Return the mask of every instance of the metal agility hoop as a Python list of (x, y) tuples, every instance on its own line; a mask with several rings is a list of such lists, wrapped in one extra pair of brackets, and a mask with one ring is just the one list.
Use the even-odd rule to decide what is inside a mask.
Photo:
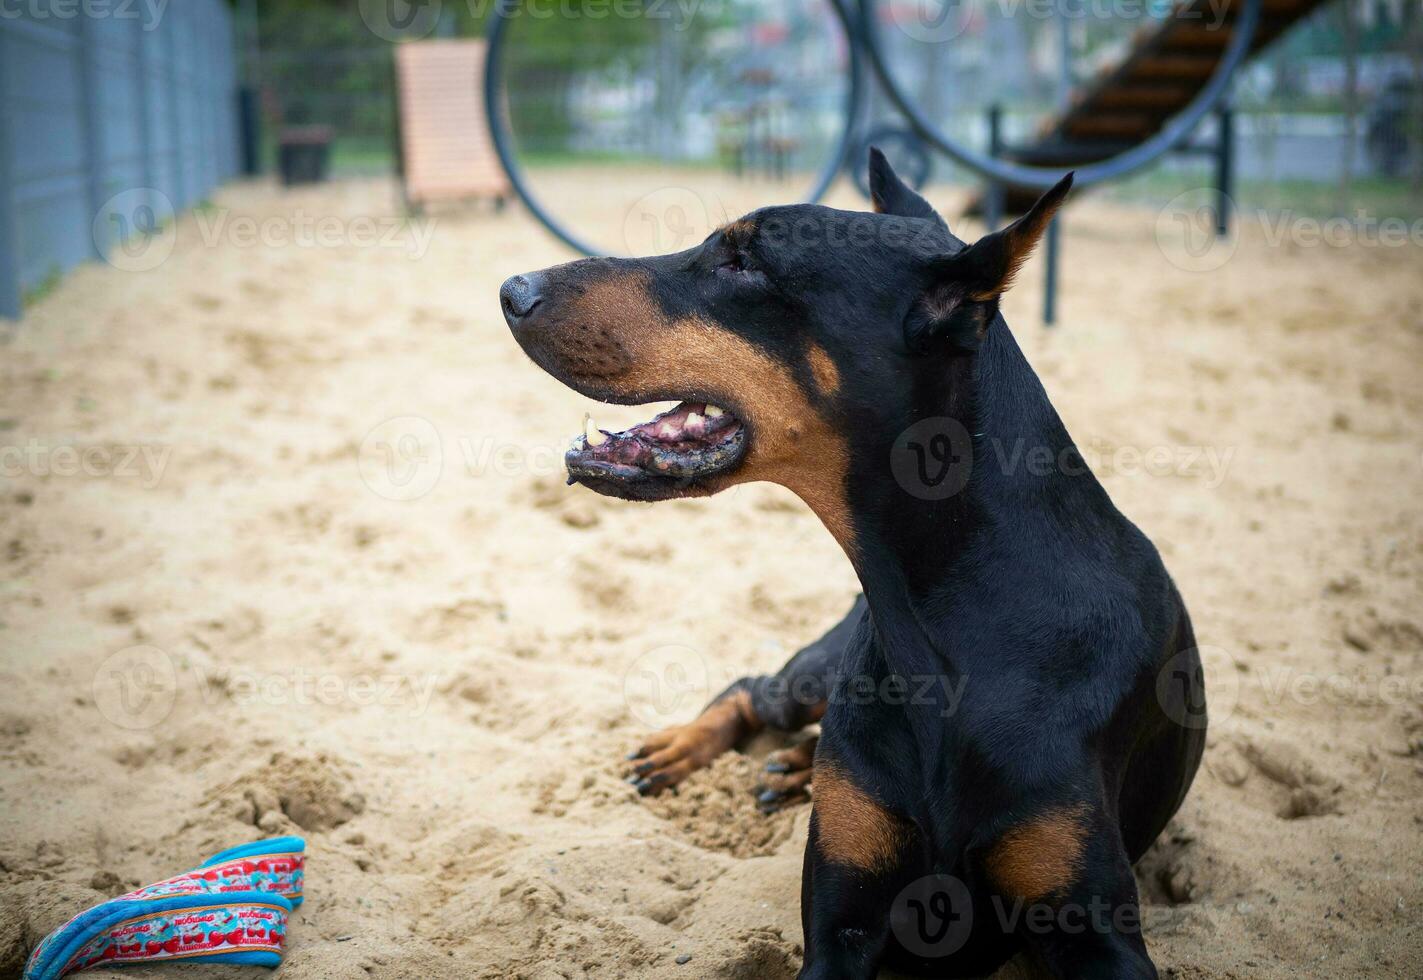
[[(521, 0), (500, 0), (490, 14), (486, 32), (488, 43), (484, 82), (484, 98), (492, 143), (514, 190), (532, 214), (553, 234), (574, 250), (587, 255), (606, 255), (606, 250), (594, 246), (566, 227), (537, 199), (514, 153), (503, 104), (503, 83), (501, 71), (508, 23), (517, 15)], [(852, 19), (841, 0), (824, 0), (832, 9), (845, 35), (849, 74), (842, 127), (833, 151), (804, 202), (813, 203), (821, 200), (837, 176), (854, 140), (864, 84), (863, 56)]]
[[(1037, 167), (1005, 160), (965, 147), (944, 133), (908, 98), (888, 67), (875, 20), (876, 0), (827, 0), (846, 35), (849, 77), (844, 110), (844, 122), (834, 149), (804, 201), (814, 203), (822, 199), (854, 148), (863, 104), (865, 54), (882, 89), (919, 138), (964, 167), (994, 184), (1041, 190), (1056, 184), (1064, 168)], [(1218, 65), (1195, 98), (1152, 137), (1107, 159), (1075, 167), (1075, 185), (1085, 187), (1122, 177), (1151, 163), (1186, 141), (1205, 115), (1220, 104), (1235, 73), (1248, 55), (1260, 21), (1264, 0), (1243, 0), (1244, 6)], [(487, 25), (488, 50), (485, 67), (484, 99), (492, 144), (514, 190), (535, 218), (567, 246), (585, 255), (607, 254), (568, 228), (537, 199), (516, 156), (504, 106), (503, 57), (509, 22), (518, 14), (522, 0), (498, 0)], [(858, 3), (857, 16), (848, 9), (849, 3)]]

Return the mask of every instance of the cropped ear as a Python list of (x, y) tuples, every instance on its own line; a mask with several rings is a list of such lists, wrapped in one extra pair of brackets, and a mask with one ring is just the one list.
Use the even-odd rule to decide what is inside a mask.
[(923, 351), (939, 340), (962, 351), (976, 350), (997, 311), (999, 297), (1006, 291), (1059, 209), (1072, 185), (1074, 175), (1070, 173), (1040, 198), (1029, 211), (1005, 228), (985, 236), (952, 256), (943, 256), (931, 262), (931, 283), (905, 319), (905, 336), (910, 349)]
[(901, 180), (892, 168), (881, 150), (873, 145), (869, 150), (869, 184), (874, 212), (905, 217), (924, 218), (936, 221), (947, 229), (947, 225), (926, 200)]

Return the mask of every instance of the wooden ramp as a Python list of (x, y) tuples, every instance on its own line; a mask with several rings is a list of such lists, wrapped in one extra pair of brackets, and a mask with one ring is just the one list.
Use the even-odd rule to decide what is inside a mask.
[(481, 39), (404, 42), (395, 46), (395, 61), (400, 162), (406, 202), (416, 209), (433, 202), (489, 197), (501, 205), (513, 192), (490, 139), (483, 98), (483, 85), (486, 42)]
[[(1243, 8), (1242, 0), (1217, 0), (1214, 9), (1208, 0), (1183, 0), (1171, 17), (1141, 29), (1133, 39), (1128, 55), (1120, 64), (1106, 68), (1077, 91), (1065, 112), (1044, 122), (1035, 141), (1004, 153), (1007, 158), (1027, 164), (1065, 169), (1110, 158), (1154, 136), (1170, 118), (1186, 107), (1211, 77), (1235, 30), (1235, 22)], [(1323, 4), (1324, 0), (1264, 0), (1260, 22), (1251, 41), (1250, 56), (1261, 52), (1299, 20)], [(1004, 196), (1004, 210), (1010, 214), (1025, 211), (1037, 196), (1035, 192), (1009, 188)], [(972, 213), (981, 209), (981, 197), (969, 205)]]

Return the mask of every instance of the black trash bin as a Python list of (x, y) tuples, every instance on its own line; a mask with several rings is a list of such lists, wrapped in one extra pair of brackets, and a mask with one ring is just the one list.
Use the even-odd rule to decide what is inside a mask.
[(320, 182), (328, 178), (330, 147), (334, 134), (330, 126), (314, 126), (290, 127), (281, 131), (279, 141), (279, 167), (282, 183), (286, 186)]

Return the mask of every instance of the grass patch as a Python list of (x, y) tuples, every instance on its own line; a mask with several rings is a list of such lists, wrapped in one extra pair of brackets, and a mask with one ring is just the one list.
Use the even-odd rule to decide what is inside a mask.
[(55, 292), (63, 280), (64, 276), (63, 270), (56, 265), (37, 283), (22, 292), (22, 306), (27, 309), (47, 298)]

